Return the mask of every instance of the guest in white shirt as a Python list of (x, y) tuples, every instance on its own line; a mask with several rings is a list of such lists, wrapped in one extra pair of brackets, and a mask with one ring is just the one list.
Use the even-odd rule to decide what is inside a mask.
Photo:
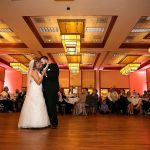
[(139, 94), (134, 91), (132, 95), (130, 96), (128, 96), (128, 101), (131, 102), (130, 109), (131, 107), (131, 112), (133, 112), (134, 108), (136, 110), (140, 110), (141, 115), (143, 113), (142, 106), (142, 100), (139, 95)]

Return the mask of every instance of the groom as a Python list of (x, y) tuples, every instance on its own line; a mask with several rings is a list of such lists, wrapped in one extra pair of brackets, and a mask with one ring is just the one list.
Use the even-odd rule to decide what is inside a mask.
[(43, 66), (43, 68), (47, 67), (45, 68), (47, 69), (43, 69), (43, 73), (44, 75), (42, 83), (43, 87), (43, 92), (47, 108), (48, 113), (50, 120), (51, 126), (52, 128), (56, 128), (58, 124), (57, 113), (56, 105), (59, 98), (58, 96), (59, 90), (59, 79), (58, 81), (59, 73), (59, 69), (57, 64), (55, 63), (50, 63), (48, 57), (46, 56), (42, 56), (40, 59)]

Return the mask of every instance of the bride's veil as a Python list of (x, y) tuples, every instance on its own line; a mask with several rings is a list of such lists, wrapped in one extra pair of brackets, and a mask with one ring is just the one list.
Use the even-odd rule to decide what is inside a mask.
[(34, 59), (29, 62), (29, 67), (27, 77), (27, 95), (28, 95), (30, 87), (31, 75), (32, 69), (33, 71), (34, 62), (35, 60)]

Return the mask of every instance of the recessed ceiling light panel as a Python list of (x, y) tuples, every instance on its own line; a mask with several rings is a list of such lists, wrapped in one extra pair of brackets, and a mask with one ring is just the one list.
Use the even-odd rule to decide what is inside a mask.
[(11, 32), (13, 31), (9, 28), (0, 28), (0, 32)]
[(39, 28), (40, 32), (58, 32), (58, 28), (54, 27), (41, 27)]
[(104, 32), (104, 28), (96, 27), (87, 27), (86, 30), (86, 32)]
[(150, 28), (136, 28), (134, 29), (130, 32), (136, 33), (140, 33), (149, 32), (150, 30)]

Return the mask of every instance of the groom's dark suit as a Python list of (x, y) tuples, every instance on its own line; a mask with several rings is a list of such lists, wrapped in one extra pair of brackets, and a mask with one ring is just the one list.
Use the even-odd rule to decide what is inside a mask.
[(51, 125), (56, 126), (58, 125), (57, 113), (56, 106), (57, 103), (59, 98), (57, 92), (58, 94), (59, 88), (59, 79), (58, 81), (59, 73), (59, 69), (57, 64), (53, 63), (49, 64), (49, 65), (46, 71), (46, 73), (47, 75), (43, 77), (42, 86), (43, 84), (43, 92), (45, 100), (47, 107), (48, 114), (50, 119)]

